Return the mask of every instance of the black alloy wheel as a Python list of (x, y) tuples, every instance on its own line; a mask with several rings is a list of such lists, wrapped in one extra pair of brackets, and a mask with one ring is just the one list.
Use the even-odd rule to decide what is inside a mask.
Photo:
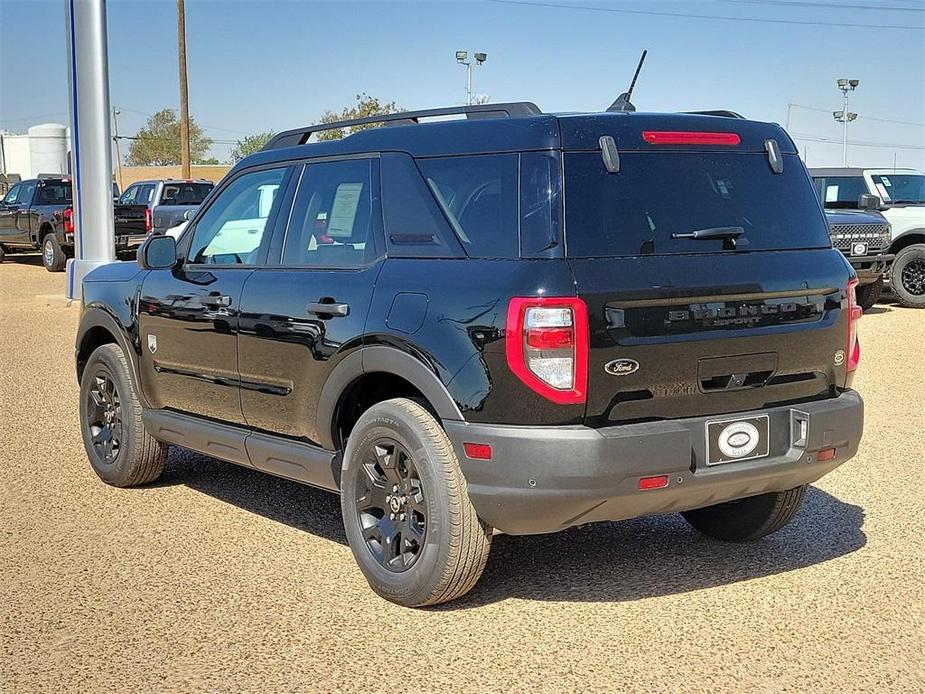
[(925, 259), (919, 258), (915, 258), (906, 264), (902, 269), (900, 279), (903, 287), (911, 294), (915, 296), (925, 296)]
[(371, 554), (381, 566), (392, 572), (403, 572), (414, 564), (423, 549), (427, 526), (427, 510), (422, 483), (411, 454), (399, 442), (383, 437), (369, 447), (362, 463), (363, 474), (356, 489), (356, 511), (363, 538)]
[(123, 433), (122, 407), (121, 398), (112, 376), (106, 368), (102, 366), (92, 375), (93, 381), (87, 396), (86, 413), (87, 426), (91, 436), (91, 443), (101, 462), (108, 465), (115, 463), (122, 449)]

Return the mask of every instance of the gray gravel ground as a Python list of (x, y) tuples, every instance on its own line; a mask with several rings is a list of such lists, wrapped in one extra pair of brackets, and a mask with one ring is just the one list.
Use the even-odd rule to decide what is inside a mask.
[(746, 546), (723, 545), (698, 536), (677, 516), (596, 525), (536, 538), (497, 537), (486, 573), (472, 594), (449, 606), (427, 610), (406, 610), (382, 601), (368, 589), (346, 546), (335, 496), (189, 453), (173, 451), (163, 482), (143, 489), (118, 490), (99, 483), (85, 459), (76, 422), (77, 387), (71, 361), (78, 310), (33, 297), (63, 293), (63, 275), (48, 275), (35, 259), (0, 266), (0, 363), (3, 367), (0, 461), (0, 692), (67, 690), (190, 691), (608, 690), (613, 691), (925, 691), (923, 608), (923, 463), (925, 459), (925, 312), (879, 305), (861, 323), (864, 356), (856, 385), (867, 401), (867, 430), (859, 456), (814, 486), (795, 522), (771, 538)]

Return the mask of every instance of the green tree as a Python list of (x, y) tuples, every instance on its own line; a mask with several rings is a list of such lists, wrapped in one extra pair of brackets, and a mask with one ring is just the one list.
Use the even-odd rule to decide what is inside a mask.
[(233, 163), (235, 163), (248, 156), (261, 150), (275, 134), (274, 130), (247, 136), (242, 139), (237, 141), (235, 146), (231, 151), (230, 155)]
[[(331, 123), (342, 120), (350, 120), (379, 115), (384, 115), (402, 112), (404, 108), (398, 106), (394, 101), (385, 103), (374, 97), (362, 93), (356, 95), (357, 105), (343, 108), (339, 114), (329, 110), (322, 116), (321, 123)], [(377, 127), (381, 124), (368, 124), (348, 128), (346, 133), (343, 127), (319, 132), (316, 137), (320, 140), (335, 140), (363, 129)]]
[[(181, 161), (180, 123), (175, 111), (171, 109), (163, 109), (148, 118), (146, 124), (138, 132), (130, 147), (126, 161), (129, 166), (164, 165), (179, 165)], [(204, 160), (212, 145), (212, 140), (205, 135), (202, 129), (191, 116), (189, 125), (190, 141), (190, 160), (195, 163)]]

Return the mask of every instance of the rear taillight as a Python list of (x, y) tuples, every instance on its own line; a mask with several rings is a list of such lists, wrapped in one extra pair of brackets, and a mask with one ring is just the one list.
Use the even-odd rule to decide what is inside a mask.
[(857, 323), (863, 314), (863, 310), (856, 302), (856, 288), (859, 283), (856, 278), (850, 280), (847, 287), (847, 313), (848, 317), (847, 360), (846, 368), (848, 372), (854, 371), (858, 366), (860, 358), (860, 347), (857, 332)]
[(145, 233), (149, 232), (154, 228), (153, 221), (153, 216), (151, 208), (145, 208)]
[(574, 297), (558, 298), (512, 298), (509, 305), (506, 328), (506, 354), (509, 367), (527, 386), (547, 399), (560, 404), (576, 404), (585, 402), (588, 365), (588, 320), (586, 303)]
[(73, 214), (73, 209), (69, 207), (63, 211), (63, 229), (65, 233), (74, 233)]
[(642, 136), (645, 143), (660, 145), (682, 144), (699, 145), (714, 145), (735, 146), (740, 144), (741, 139), (737, 133), (725, 132), (700, 132), (678, 131), (643, 131)]

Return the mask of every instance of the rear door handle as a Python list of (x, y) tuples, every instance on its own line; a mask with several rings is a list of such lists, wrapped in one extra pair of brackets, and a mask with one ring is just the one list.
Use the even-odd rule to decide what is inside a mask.
[(308, 313), (315, 315), (330, 315), (336, 317), (346, 317), (349, 313), (349, 304), (332, 301), (328, 303), (324, 302), (313, 302), (308, 304), (307, 309)]
[(200, 303), (203, 305), (208, 306), (227, 307), (231, 305), (231, 297), (227, 295), (215, 294), (206, 295), (200, 296)]

